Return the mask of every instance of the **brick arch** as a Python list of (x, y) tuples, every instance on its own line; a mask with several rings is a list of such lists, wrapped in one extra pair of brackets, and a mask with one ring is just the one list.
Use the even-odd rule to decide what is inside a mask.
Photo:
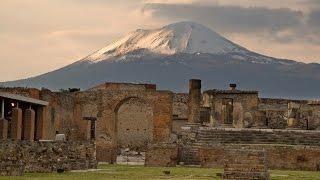
[(129, 96), (124, 98), (121, 100), (117, 102), (119, 103), (116, 103), (116, 105), (113, 110), (114, 113), (117, 113), (119, 109), (123, 104), (132, 99), (138, 99), (142, 100), (147, 104), (151, 106), (152, 104), (153, 103), (148, 100), (144, 98), (137, 96)]
[[(122, 105), (132, 98), (137, 98), (142, 100), (146, 103), (152, 108), (153, 112), (153, 142), (160, 142), (167, 141), (170, 137), (172, 122), (172, 110), (173, 96), (172, 92), (166, 91), (103, 91), (95, 92), (95, 96), (92, 96), (92, 99), (96, 98), (98, 100), (97, 105), (97, 130), (96, 128), (97, 136), (96, 142), (97, 144), (97, 158), (100, 160), (107, 160), (106, 153), (112, 156), (113, 162), (116, 156), (115, 149), (117, 145), (116, 134), (116, 113)], [(113, 153), (108, 153), (108, 151)]]
[[(116, 105), (113, 111), (114, 113), (114, 128), (115, 132), (114, 137), (115, 142), (118, 147), (128, 147), (138, 149), (145, 149), (148, 142), (152, 142), (153, 138), (154, 119), (152, 103), (145, 99), (135, 96), (131, 96), (123, 99)], [(121, 107), (128, 108), (130, 109), (125, 109), (120, 113)]]

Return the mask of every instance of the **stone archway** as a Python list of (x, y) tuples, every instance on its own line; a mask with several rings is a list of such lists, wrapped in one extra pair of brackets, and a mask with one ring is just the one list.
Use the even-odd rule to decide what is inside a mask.
[(153, 122), (153, 110), (151, 105), (144, 100), (140, 98), (134, 97), (130, 97), (121, 101), (117, 106), (115, 110), (116, 124), (116, 133), (117, 145), (119, 149), (128, 148), (134, 150), (140, 151), (144, 151), (148, 143), (152, 142), (153, 138), (153, 131), (154, 127)]

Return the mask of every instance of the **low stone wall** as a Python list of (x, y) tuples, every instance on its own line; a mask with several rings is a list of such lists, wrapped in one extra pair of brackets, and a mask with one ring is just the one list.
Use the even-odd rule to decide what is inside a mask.
[(199, 148), (199, 156), (201, 167), (205, 167), (222, 168), (226, 157), (226, 152), (230, 149), (239, 149), (243, 148), (261, 150), (265, 150), (267, 157), (268, 164), (270, 169), (275, 169), (298, 170), (303, 170), (320, 171), (320, 147), (312, 146), (302, 146), (294, 145), (296, 146), (282, 145), (244, 145), (234, 144), (224, 145), (218, 144), (213, 146), (204, 146)]
[(112, 164), (114, 164), (116, 162), (117, 154), (117, 147), (113, 145), (111, 144), (113, 143), (101, 143), (97, 142), (96, 147), (97, 153), (97, 157), (96, 157), (98, 162), (106, 162)]
[(200, 127), (196, 139), (199, 142), (211, 144), (209, 143), (234, 144), (272, 144), (295, 145), (301, 145), (316, 146), (320, 146), (320, 131), (295, 130), (287, 130), (265, 129), (246, 129), (224, 128), (214, 128)]
[(24, 166), (24, 172), (54, 172), (58, 170), (58, 169), (62, 169), (66, 171), (73, 170), (89, 169), (97, 167), (95, 142), (88, 141), (76, 142), (48, 141), (44, 142), (16, 141), (0, 141), (0, 163), (1, 171), (5, 166), (9, 170), (12, 164), (16, 164), (11, 167), (17, 167)]
[(270, 180), (269, 176), (266, 154), (264, 150), (241, 149), (230, 149), (232, 150), (228, 150), (225, 160), (223, 178), (224, 179), (253, 179)]
[(176, 166), (178, 162), (178, 146), (173, 144), (152, 144), (154, 145), (150, 145), (147, 150), (145, 160), (145, 166), (154, 166), (167, 167)]

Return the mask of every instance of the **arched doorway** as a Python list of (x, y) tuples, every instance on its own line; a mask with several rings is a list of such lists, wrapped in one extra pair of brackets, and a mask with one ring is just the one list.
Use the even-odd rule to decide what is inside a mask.
[(124, 154), (129, 152), (123, 152), (125, 151), (136, 152), (140, 153), (145, 151), (148, 143), (152, 141), (153, 137), (153, 110), (151, 105), (144, 100), (140, 98), (135, 97), (131, 97), (124, 100), (120, 102), (116, 109), (116, 130), (118, 151), (118, 155)]

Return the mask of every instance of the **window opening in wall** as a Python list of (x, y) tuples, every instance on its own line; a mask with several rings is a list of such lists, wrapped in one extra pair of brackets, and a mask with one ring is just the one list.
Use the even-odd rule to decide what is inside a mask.
[(90, 132), (90, 138), (91, 140), (95, 140), (96, 136), (95, 138), (96, 135), (95, 134), (96, 129), (95, 131), (96, 128), (95, 123), (97, 121), (91, 121)]
[(224, 123), (227, 124), (232, 124), (233, 122), (233, 99), (229, 98), (226, 98), (222, 100), (223, 110), (222, 114)]

